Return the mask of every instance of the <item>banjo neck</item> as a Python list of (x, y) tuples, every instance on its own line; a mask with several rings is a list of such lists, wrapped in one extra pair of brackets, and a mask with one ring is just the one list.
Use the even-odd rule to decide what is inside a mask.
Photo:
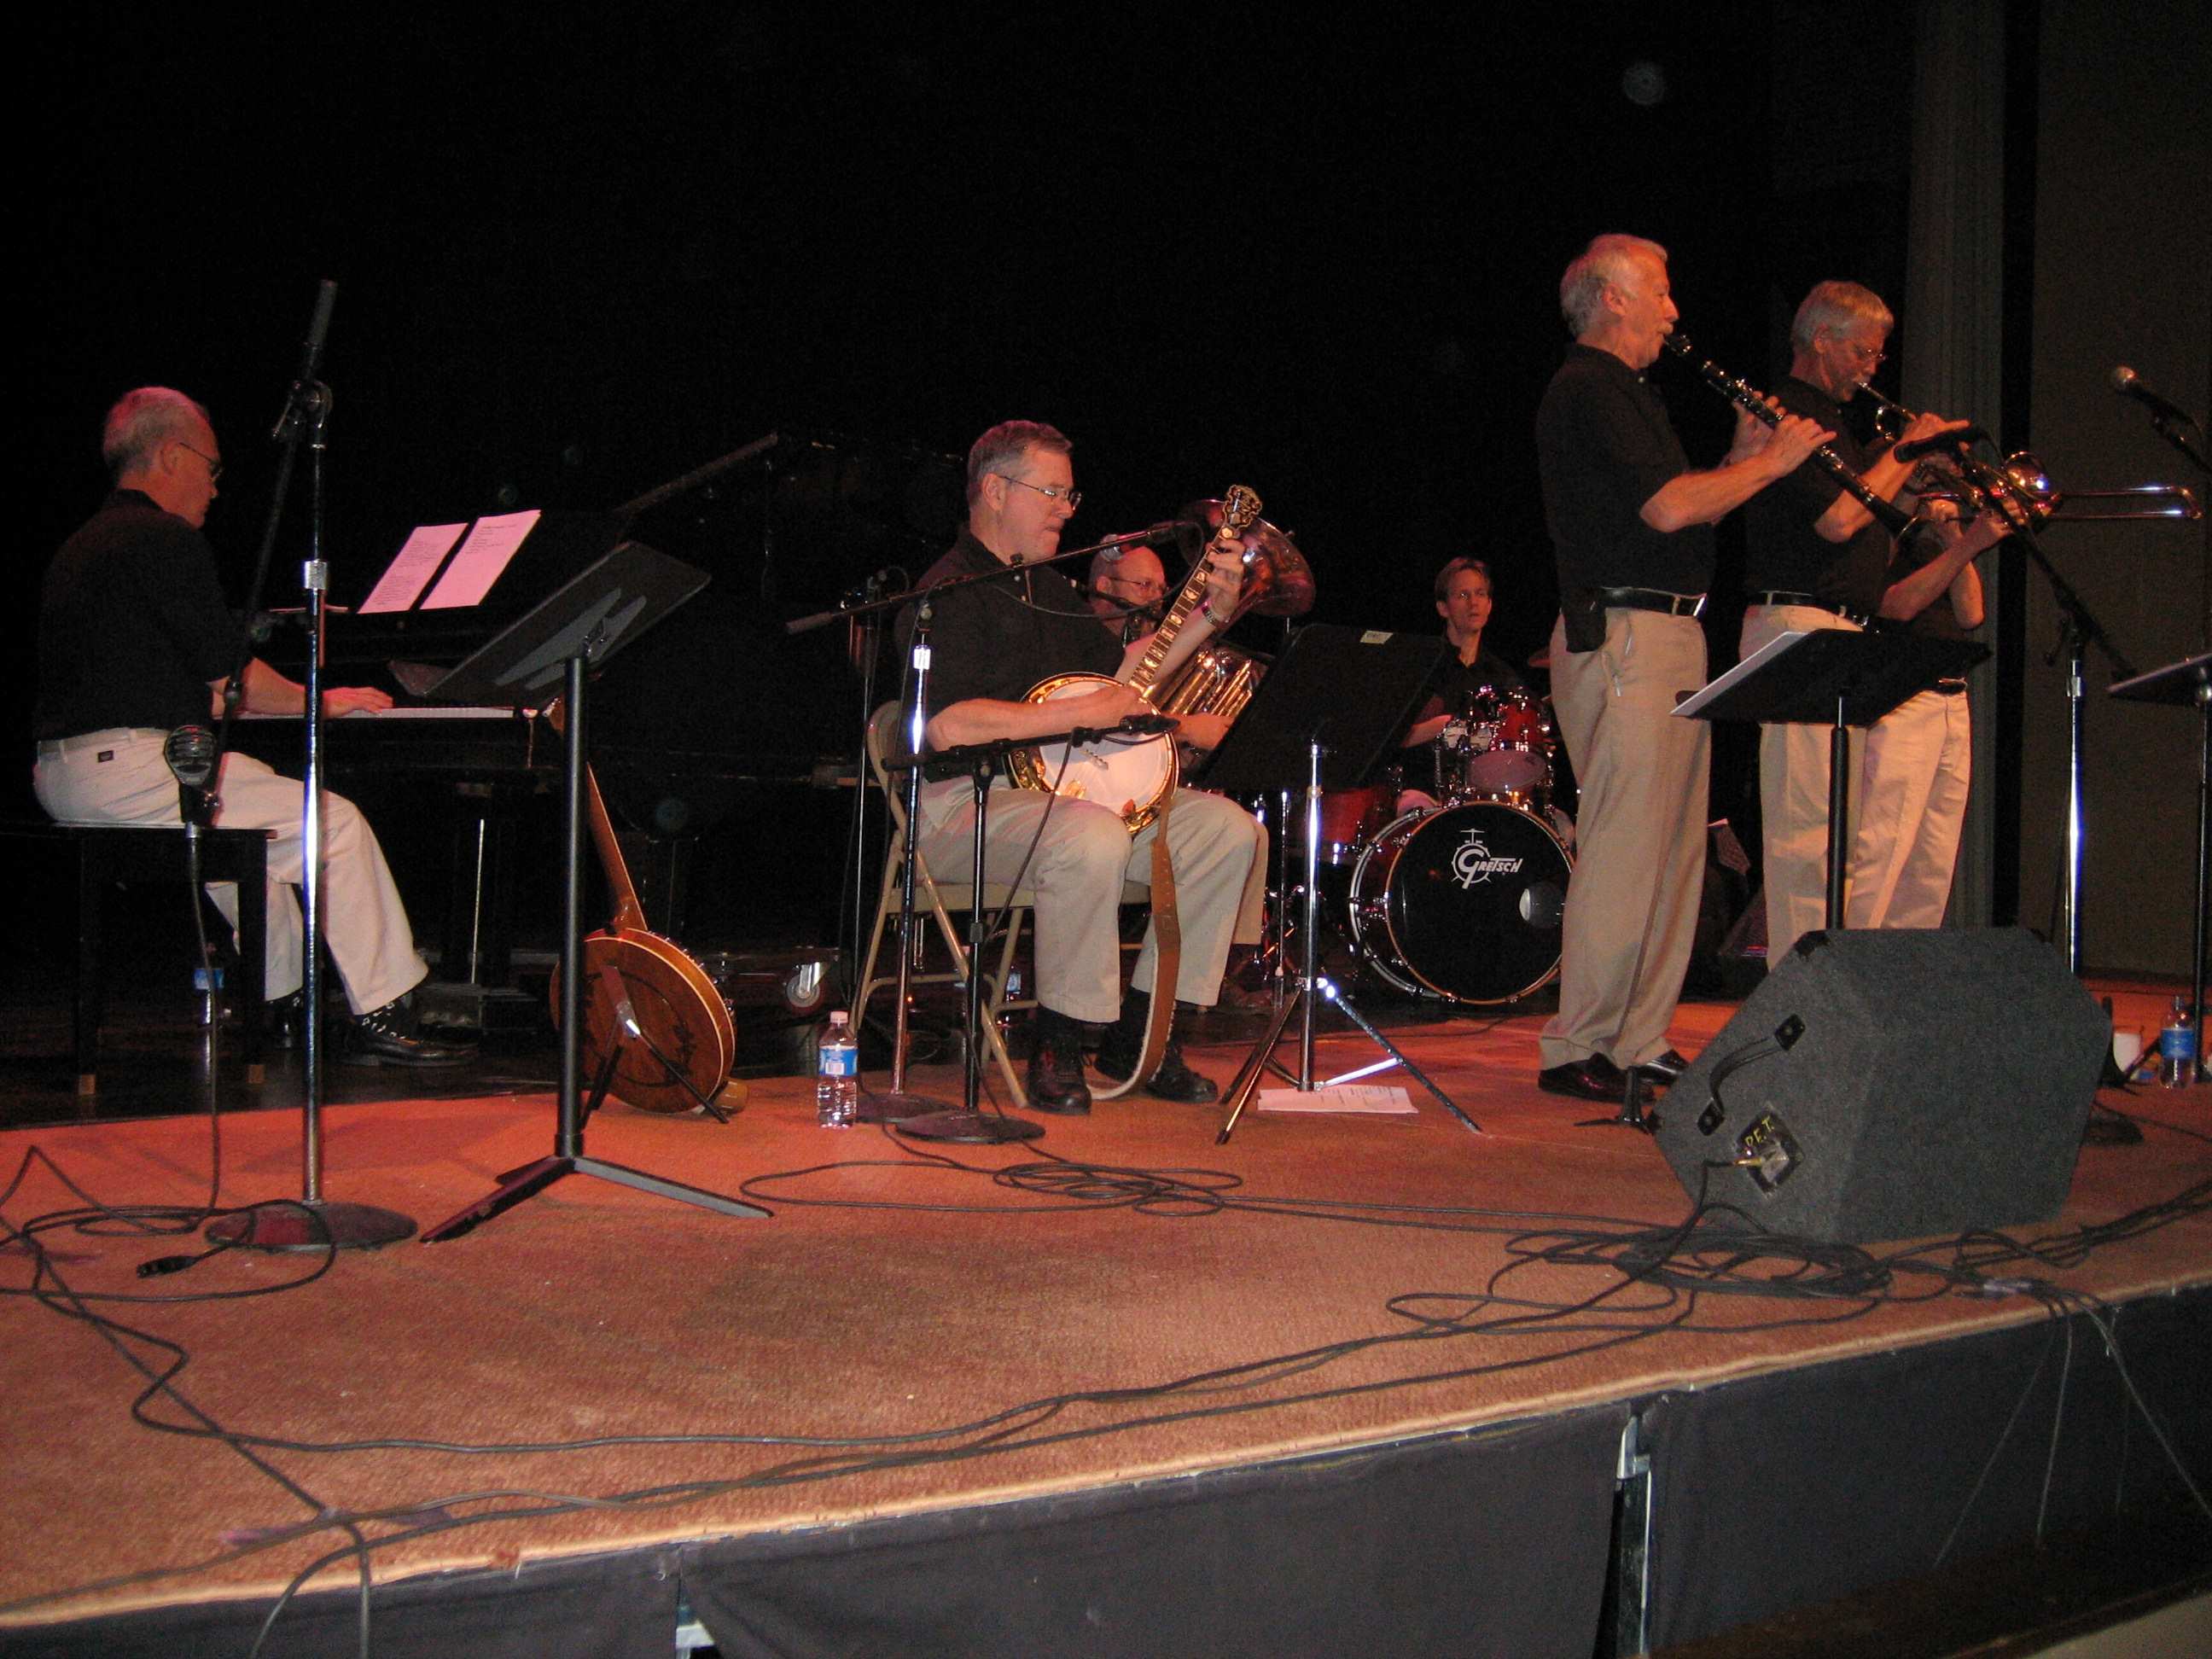
[[(1222, 503), (1222, 522), (1208, 547), (1194, 562), (1188, 576), (1166, 610), (1146, 651), (1126, 676), (1125, 683), (1148, 702), (1183, 627), (1194, 611), (1204, 605), (1207, 592), (1208, 562), (1206, 555), (1215, 545), (1236, 545), (1237, 539), (1258, 518), (1261, 504), (1257, 494), (1244, 485), (1233, 486)], [(1241, 555), (1249, 563), (1249, 553)]]

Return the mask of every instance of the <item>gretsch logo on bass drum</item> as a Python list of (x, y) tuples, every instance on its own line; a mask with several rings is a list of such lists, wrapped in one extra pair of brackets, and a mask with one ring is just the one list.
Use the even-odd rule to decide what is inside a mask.
[(1479, 827), (1467, 831), (1463, 842), (1452, 858), (1452, 874), (1464, 890), (1495, 874), (1512, 875), (1520, 872), (1525, 860), (1519, 857), (1492, 857), (1487, 848), (1483, 831)]

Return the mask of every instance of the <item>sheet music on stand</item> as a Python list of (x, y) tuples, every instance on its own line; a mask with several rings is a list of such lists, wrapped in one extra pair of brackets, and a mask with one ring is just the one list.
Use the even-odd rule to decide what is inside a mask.
[(1836, 724), (1840, 699), (1844, 726), (1869, 726), (1910, 697), (1946, 678), (1960, 677), (1990, 654), (1989, 647), (1976, 642), (1939, 640), (1911, 634), (1826, 629), (1784, 632), (1705, 686), (1681, 697), (1672, 711), (1676, 716), (1782, 723)]
[(1194, 781), (1231, 793), (1260, 793), (1301, 787), (1306, 782), (1310, 742), (1323, 744), (1322, 786), (1329, 790), (1356, 787), (1386, 755), (1411, 720), (1449, 649), (1441, 636), (1413, 635), (1316, 623), (1299, 629)]

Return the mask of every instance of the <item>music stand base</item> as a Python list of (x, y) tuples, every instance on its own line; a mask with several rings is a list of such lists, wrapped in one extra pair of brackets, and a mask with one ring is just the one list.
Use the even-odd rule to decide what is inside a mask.
[(948, 1102), (903, 1091), (864, 1091), (859, 1097), (854, 1121), (866, 1124), (900, 1124), (916, 1118), (952, 1112)]
[(891, 1126), (896, 1133), (918, 1139), (975, 1144), (1003, 1144), (1038, 1139), (1044, 1133), (1043, 1126), (1025, 1119), (960, 1110), (949, 1110), (896, 1121)]
[(1612, 1117), (1578, 1121), (1575, 1127), (1621, 1127), (1647, 1134), (1656, 1134), (1659, 1123), (1656, 1113), (1646, 1112), (1644, 1103), (1644, 1079), (1639, 1069), (1630, 1067), (1625, 1081), (1621, 1111)]
[(405, 1215), (376, 1206), (345, 1202), (299, 1200), (266, 1203), (213, 1221), (203, 1233), (210, 1243), (275, 1252), (307, 1252), (332, 1249), (373, 1249), (404, 1240), (416, 1233), (416, 1222)]
[(767, 1218), (771, 1212), (759, 1206), (592, 1157), (554, 1155), (537, 1160), (502, 1176), (501, 1184), (490, 1194), (421, 1235), (424, 1244), (455, 1238), (548, 1188), (570, 1174), (580, 1174), (724, 1214), (745, 1218)]

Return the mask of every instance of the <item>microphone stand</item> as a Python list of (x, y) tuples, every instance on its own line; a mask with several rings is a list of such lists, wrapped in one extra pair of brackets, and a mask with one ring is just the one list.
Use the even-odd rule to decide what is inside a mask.
[[(855, 1108), (857, 1121), (894, 1124), (927, 1117), (941, 1118), (951, 1115), (951, 1109), (936, 1098), (908, 1091), (906, 1085), (910, 1014), (909, 1001), (914, 952), (914, 927), (921, 769), (917, 764), (908, 769), (905, 783), (901, 884), (901, 909), (897, 939), (899, 958), (895, 992), (890, 1087), (888, 1091), (864, 1091)], [(928, 640), (933, 617), (933, 593), (926, 591), (920, 599), (910, 648), (913, 690), (911, 704), (903, 712), (908, 751), (920, 753), (927, 725), (931, 653)], [(970, 959), (966, 970), (970, 989), (980, 983), (980, 961), (975, 953), (972, 918), (982, 911), (983, 896), (980, 882), (971, 892)], [(980, 1030), (971, 1023), (965, 1048), (972, 1063), (980, 1039)], [(975, 1095), (968, 1095), (968, 1109), (974, 1110)], [(979, 819), (976, 846), (982, 845)]]
[(2032, 528), (2015, 526), (2014, 537), (2045, 576), (2061, 613), (2060, 638), (2048, 659), (2066, 657), (2065, 696), (2068, 706), (2068, 778), (2063, 867), (2061, 872), (2061, 900), (2063, 947), (2069, 973), (2078, 977), (2081, 971), (2081, 893), (2084, 858), (2085, 659), (2089, 646), (2100, 645), (2112, 661), (2118, 678), (2133, 678), (2135, 672), (2080, 596), (2045, 556)]
[[(308, 550), (302, 568), (308, 647), (305, 680), (306, 775), (303, 783), (302, 836), (303, 984), (302, 1192), (299, 1200), (258, 1205), (210, 1224), (204, 1234), (213, 1243), (273, 1251), (374, 1248), (410, 1237), (416, 1229), (411, 1218), (379, 1206), (327, 1201), (322, 1193), (323, 1142), (320, 1114), (323, 1095), (321, 854), (323, 839), (321, 697), (328, 571), (324, 556), (325, 428), (333, 401), (330, 388), (316, 378), (335, 297), (335, 283), (321, 283), (301, 365), (271, 437), (285, 447), (255, 586), (256, 601), (302, 433), (307, 433), (310, 459)], [(244, 651), (225, 694), (225, 728), (241, 695), (246, 654)]]
[[(986, 872), (988, 800), (1000, 763), (1012, 751), (1043, 744), (1083, 744), (1132, 734), (1161, 741), (1167, 732), (1152, 727), (1164, 717), (1137, 715), (1111, 729), (1073, 728), (1065, 733), (973, 744), (925, 756), (918, 741), (924, 725), (918, 718), (911, 730), (916, 742), (909, 753), (885, 759), (886, 770), (904, 769), (908, 775), (908, 825), (907, 884), (909, 911), (920, 777), (924, 765), (931, 762), (965, 766), (972, 782), (975, 811), (972, 846), (964, 1015), (963, 1108), (889, 1119), (897, 1132), (917, 1139), (998, 1145), (1041, 1137), (1043, 1127), (1028, 1119), (980, 1110), (983, 1022), (981, 953), (988, 938), (982, 896)], [(909, 961), (902, 955), (901, 967), (901, 1010)], [(914, 1103), (921, 1097), (895, 1092), (894, 1100)], [(895, 1073), (895, 1091), (902, 1079), (902, 1072)]]

